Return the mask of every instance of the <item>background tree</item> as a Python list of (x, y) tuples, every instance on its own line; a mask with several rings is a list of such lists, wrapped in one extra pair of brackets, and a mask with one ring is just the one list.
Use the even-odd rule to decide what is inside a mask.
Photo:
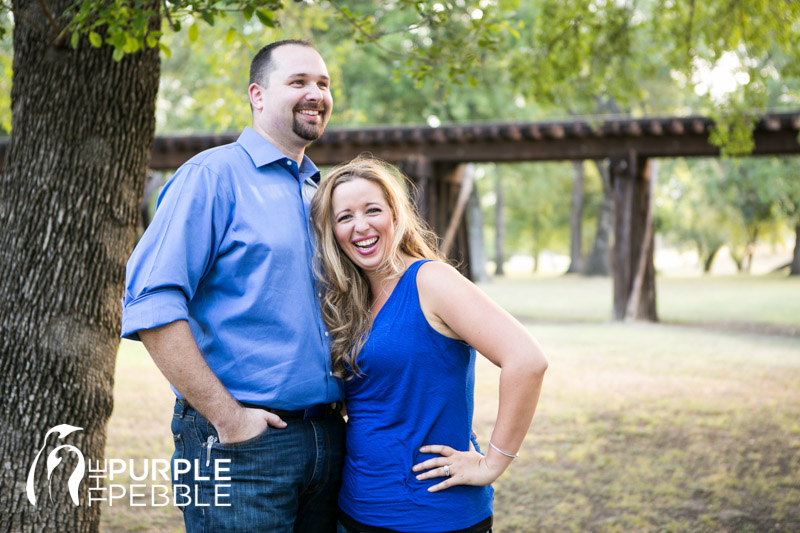
[(511, 165), (506, 164), (498, 165), (498, 169), (503, 175), (503, 195), (508, 218), (506, 226), (507, 236), (507, 246), (510, 252), (529, 254), (533, 259), (533, 271), (537, 272), (540, 266), (540, 255), (546, 249), (566, 253), (569, 249), (570, 204), (572, 180), (572, 165), (568, 163), (557, 163), (530, 163)]
[(768, 161), (775, 163), (764, 165), (763, 161), (752, 159), (712, 161), (712, 165), (718, 169), (704, 184), (708, 189), (708, 194), (719, 210), (723, 209), (729, 212), (733, 221), (729, 243), (730, 253), (739, 271), (749, 273), (752, 267), (753, 257), (757, 240), (766, 234), (775, 232), (777, 220), (774, 215), (777, 207), (776, 189), (770, 182), (779, 163), (774, 158)]
[(680, 249), (692, 248), (696, 251), (704, 273), (708, 273), (719, 250), (729, 242), (731, 237), (731, 222), (729, 213), (724, 207), (712, 201), (706, 182), (719, 171), (713, 159), (690, 160), (682, 158), (664, 161), (662, 173), (665, 177), (660, 184), (656, 202), (656, 228), (665, 238), (667, 243)]
[(800, 158), (784, 158), (780, 160), (782, 168), (778, 174), (770, 179), (776, 188), (777, 205), (778, 209), (783, 215), (790, 228), (794, 227), (795, 241), (792, 259), (789, 265), (789, 275), (795, 276), (800, 274)]

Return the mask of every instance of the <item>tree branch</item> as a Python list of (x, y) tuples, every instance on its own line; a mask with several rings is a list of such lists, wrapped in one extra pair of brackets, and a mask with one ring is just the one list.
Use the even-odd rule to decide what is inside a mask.
[(358, 20), (348, 14), (345, 10), (341, 8), (339, 4), (333, 0), (329, 0), (329, 3), (360, 33), (366, 37), (371, 43), (381, 50), (391, 55), (407, 59), (411, 59), (434, 66), (436, 62), (428, 58), (412, 54), (407, 54), (390, 49), (381, 44), (376, 36), (367, 31), (359, 24)]
[(165, 16), (167, 20), (171, 30), (174, 31), (174, 24), (171, 17), (168, 5), (167, 4), (167, 0), (163, 0)]
[(53, 31), (57, 37), (63, 32), (61, 28), (56, 21), (55, 18), (44, 0), (38, 0), (38, 3), (50, 26)]

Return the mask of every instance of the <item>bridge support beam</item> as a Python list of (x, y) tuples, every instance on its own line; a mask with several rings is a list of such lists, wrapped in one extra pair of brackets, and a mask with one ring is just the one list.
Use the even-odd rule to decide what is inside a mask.
[(609, 164), (614, 192), (615, 212), (614, 228), (615, 236), (612, 259), (614, 301), (612, 319), (618, 321), (632, 318), (648, 321), (658, 321), (656, 306), (655, 272), (653, 259), (654, 251), (654, 233), (646, 227), (652, 224), (652, 216), (648, 217), (648, 211), (651, 207), (651, 160), (631, 152), (622, 156), (612, 157)]
[[(438, 161), (433, 163), (428, 158), (416, 156), (405, 159), (398, 165), (417, 187), (415, 199), (417, 208), (422, 216), (439, 237), (443, 238), (451, 221), (451, 216), (455, 213), (464, 174), (459, 163)], [(449, 261), (464, 275), (472, 279), (470, 262), (467, 215), (465, 212), (457, 226), (452, 244), (447, 256)]]

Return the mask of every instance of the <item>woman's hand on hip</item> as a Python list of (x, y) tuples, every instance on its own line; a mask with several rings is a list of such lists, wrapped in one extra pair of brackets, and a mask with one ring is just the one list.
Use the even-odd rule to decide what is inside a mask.
[(413, 466), (412, 471), (420, 473), (415, 477), (419, 480), (423, 480), (444, 477), (443, 481), (429, 488), (428, 491), (435, 492), (459, 485), (465, 485), (482, 486), (491, 484), (504, 472), (510, 462), (499, 461), (495, 464), (489, 464), (486, 457), (474, 450), (462, 452), (445, 445), (425, 445), (418, 450), (423, 453), (440, 455)]

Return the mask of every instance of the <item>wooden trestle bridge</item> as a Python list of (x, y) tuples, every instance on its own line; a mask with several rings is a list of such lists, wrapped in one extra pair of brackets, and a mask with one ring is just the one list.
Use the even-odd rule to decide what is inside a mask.
[[(708, 142), (712, 119), (698, 116), (674, 117), (576, 119), (544, 122), (462, 124), (437, 127), (403, 126), (386, 126), (349, 129), (329, 128), (321, 138), (310, 146), (307, 153), (317, 165), (336, 165), (365, 152), (399, 165), (418, 186), (417, 204), (422, 214), (441, 236), (448, 228), (455, 231), (449, 256), (460, 262), (462, 270), (469, 275), (469, 244), (466, 221), (459, 200), (464, 164), (482, 162), (511, 162), (561, 160), (604, 160), (608, 166), (613, 188), (615, 206), (614, 239), (612, 258), (614, 289), (613, 319), (623, 319), (632, 294), (638, 294), (636, 315), (644, 319), (656, 320), (652, 232), (646, 232), (647, 213), (650, 203), (649, 160), (656, 157), (719, 156), (720, 150)], [(753, 155), (800, 154), (800, 115), (799, 111), (765, 114), (755, 118)], [(165, 136), (156, 138), (151, 163), (151, 169), (174, 169), (201, 150), (235, 141), (237, 133), (226, 135)], [(632, 290), (643, 248), (645, 261), (641, 292)], [(5, 146), (0, 145), (0, 167)]]

